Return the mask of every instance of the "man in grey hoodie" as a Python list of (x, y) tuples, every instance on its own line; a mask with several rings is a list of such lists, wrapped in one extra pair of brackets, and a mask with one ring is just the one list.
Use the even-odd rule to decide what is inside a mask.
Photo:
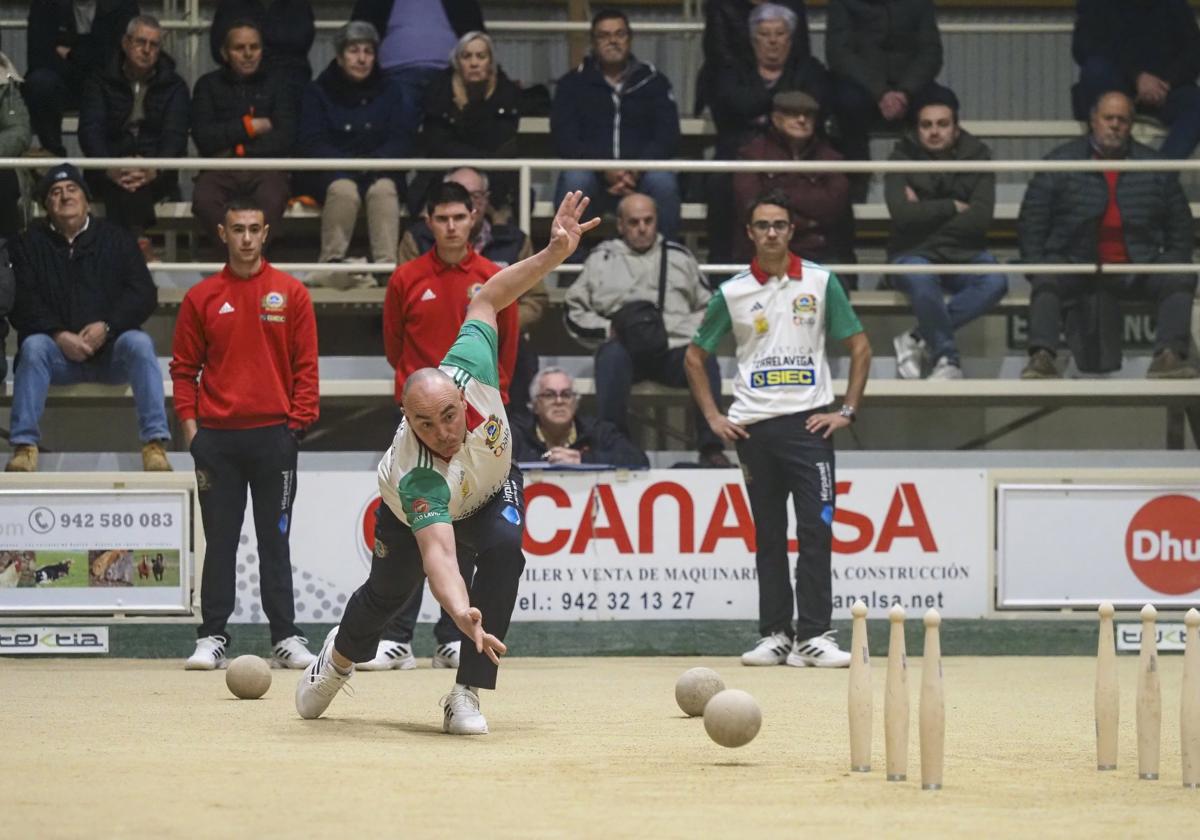
[[(986, 234), (994, 213), (995, 177), (993, 173), (950, 171), (930, 168), (917, 173), (889, 173), (885, 179), (885, 196), (893, 224), (888, 249), (889, 259), (897, 264), (997, 263), (986, 249)], [(978, 274), (904, 274), (892, 276), (892, 286), (910, 297), (918, 325), (894, 338), (898, 376), (905, 379), (957, 379), (963, 377), (954, 332), (992, 309), (1007, 291), (1007, 280), (1002, 273)], [(958, 126), (958, 97), (945, 87), (934, 86), (915, 104), (913, 127), (898, 140), (889, 159), (903, 161), (990, 160), (988, 146)]]
[[(619, 238), (603, 242), (589, 254), (580, 275), (567, 291), (565, 320), (568, 331), (584, 346), (597, 351), (594, 370), (599, 419), (611, 422), (628, 435), (628, 400), (633, 383), (647, 379), (673, 387), (688, 387), (683, 365), (684, 352), (704, 316), (711, 293), (694, 257), (684, 246), (666, 241), (658, 231), (658, 214), (654, 199), (637, 192), (624, 197), (616, 209)], [(665, 332), (662, 346), (652, 351), (637, 347), (631, 337), (616, 327), (623, 317), (618, 313), (639, 302), (657, 305)], [(702, 467), (731, 467), (721, 443), (702, 416), (697, 415), (697, 446)], [(706, 371), (715, 402), (720, 402), (721, 379), (715, 357), (707, 359)]]

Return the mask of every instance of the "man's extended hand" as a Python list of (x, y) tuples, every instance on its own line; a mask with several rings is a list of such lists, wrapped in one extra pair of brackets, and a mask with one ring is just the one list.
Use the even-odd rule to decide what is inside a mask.
[(822, 437), (829, 438), (837, 430), (850, 425), (851, 419), (836, 412), (814, 414), (809, 416), (806, 422), (806, 429), (812, 433), (824, 432)]
[(478, 608), (471, 607), (463, 612), (453, 616), (455, 623), (467, 638), (473, 642), (477, 651), (484, 654), (496, 664), (499, 664), (499, 656), (506, 653), (507, 649), (503, 642), (493, 635), (485, 632), (482, 625), (482, 614)]
[(1170, 90), (1170, 85), (1163, 79), (1149, 72), (1141, 72), (1136, 79), (1136, 97), (1137, 101), (1153, 106), (1162, 106)]
[(595, 228), (601, 222), (598, 217), (584, 223), (579, 222), (590, 201), (580, 190), (565, 195), (551, 224), (551, 236), (548, 249), (563, 261), (575, 251), (583, 234)]
[(744, 427), (730, 420), (724, 414), (717, 414), (706, 419), (711, 429), (720, 439), (728, 443), (735, 443), (738, 438), (746, 439), (751, 437)]

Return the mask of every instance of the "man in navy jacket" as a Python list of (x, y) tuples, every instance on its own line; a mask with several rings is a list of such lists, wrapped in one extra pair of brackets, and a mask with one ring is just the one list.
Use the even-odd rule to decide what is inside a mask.
[[(637, 60), (631, 53), (632, 32), (627, 18), (620, 11), (606, 10), (596, 13), (591, 26), (592, 54), (557, 82), (551, 117), (551, 131), (557, 154), (564, 159), (661, 160), (675, 157), (679, 142), (679, 115), (669, 80), (652, 65)], [(616, 168), (599, 172), (588, 170), (566, 170), (559, 175), (556, 190), (556, 202), (569, 191), (582, 190), (592, 198), (592, 208), (597, 211), (613, 207), (624, 196), (637, 192), (652, 196), (659, 210), (659, 229), (667, 239), (677, 239), (680, 214), (680, 197), (676, 174), (666, 171), (638, 171)]]
[(1195, 84), (1200, 71), (1200, 27), (1186, 0), (1079, 0), (1072, 44), (1073, 57), (1080, 68), (1080, 80), (1071, 91), (1076, 119), (1084, 121), (1102, 93), (1119, 90), (1134, 99), (1137, 110), (1153, 114), (1171, 127), (1160, 151), (1168, 158), (1189, 158), (1200, 140), (1200, 88)]

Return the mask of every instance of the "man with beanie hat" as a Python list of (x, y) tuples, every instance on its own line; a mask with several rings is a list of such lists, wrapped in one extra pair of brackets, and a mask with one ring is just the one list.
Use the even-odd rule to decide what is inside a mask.
[(14, 451), (5, 470), (31, 472), (37, 469), (40, 420), (50, 385), (89, 382), (131, 385), (138, 418), (144, 470), (170, 471), (163, 444), (170, 439), (164, 404), (163, 379), (150, 337), (139, 328), (157, 305), (157, 292), (135, 239), (127, 230), (90, 215), (90, 193), (80, 169), (65, 162), (50, 169), (38, 184), (34, 195), (45, 208), (48, 216), (34, 221), (14, 245), (13, 260), (17, 288), (15, 304), (10, 319), (18, 334), (18, 350), (15, 367), (10, 441)]
[[(953, 171), (929, 168), (914, 173), (890, 173), (885, 176), (885, 196), (893, 224), (888, 250), (890, 260), (899, 264), (997, 263), (986, 249), (986, 236), (995, 208), (995, 177), (993, 173)], [(955, 379), (963, 377), (954, 332), (992, 309), (1007, 291), (1007, 280), (1002, 273), (980, 274), (904, 274), (891, 276), (892, 286), (910, 297), (917, 320), (917, 326), (894, 338), (898, 374), (903, 379)], [(899, 161), (990, 160), (989, 147), (961, 128), (958, 120), (959, 102), (954, 92), (937, 84), (929, 86), (913, 103), (914, 124), (897, 142), (889, 159)]]

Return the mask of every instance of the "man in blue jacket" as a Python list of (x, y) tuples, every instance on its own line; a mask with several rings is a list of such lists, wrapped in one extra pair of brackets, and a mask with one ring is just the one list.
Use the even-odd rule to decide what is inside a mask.
[(1171, 127), (1160, 151), (1165, 157), (1187, 159), (1200, 141), (1200, 88), (1195, 84), (1200, 71), (1200, 28), (1187, 0), (1079, 0), (1072, 44), (1073, 57), (1080, 68), (1080, 80), (1071, 90), (1076, 119), (1086, 120), (1101, 94), (1120, 90), (1134, 99), (1138, 111), (1146, 112), (1166, 122)]
[[(557, 82), (551, 117), (551, 132), (558, 157), (575, 159), (650, 160), (671, 159), (677, 154), (679, 139), (679, 116), (669, 80), (652, 65), (637, 60), (631, 53), (632, 32), (627, 18), (618, 10), (602, 10), (594, 16), (591, 26), (592, 54)], [(680, 215), (680, 196), (676, 174), (666, 171), (638, 171), (616, 168), (599, 172), (588, 170), (566, 170), (559, 175), (556, 190), (556, 203), (569, 191), (580, 190), (593, 198), (594, 211), (610, 210), (624, 196), (637, 192), (651, 196), (659, 209), (659, 229), (667, 239), (677, 239)]]

